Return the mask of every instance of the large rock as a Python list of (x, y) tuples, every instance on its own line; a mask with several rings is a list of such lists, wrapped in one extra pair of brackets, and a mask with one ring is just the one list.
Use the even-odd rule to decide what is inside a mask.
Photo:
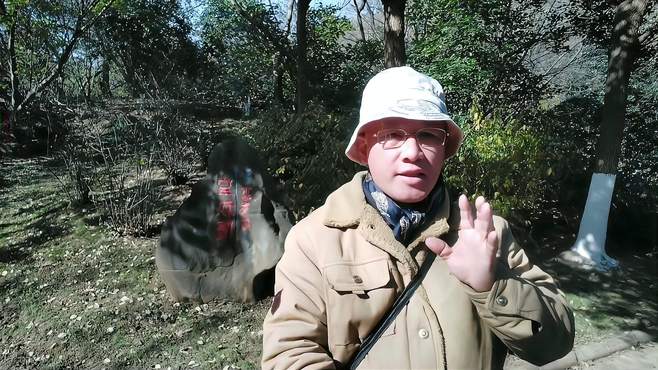
[(217, 297), (232, 299), (246, 302), (261, 299), (273, 292), (273, 269), (283, 253), (283, 243), (291, 225), (287, 209), (283, 206), (270, 178), (263, 170), (258, 153), (241, 140), (233, 139), (217, 145), (210, 154), (207, 177), (194, 185), (191, 195), (180, 207), (175, 214), (167, 219), (162, 228), (159, 246), (156, 251), (156, 264), (168, 291), (175, 300), (193, 300), (206, 302)]

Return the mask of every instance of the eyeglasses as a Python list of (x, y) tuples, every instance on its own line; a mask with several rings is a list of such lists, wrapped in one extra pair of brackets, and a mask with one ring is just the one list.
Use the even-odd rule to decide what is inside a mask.
[(438, 128), (423, 128), (411, 134), (402, 129), (389, 129), (381, 130), (376, 133), (377, 141), (385, 149), (392, 149), (400, 147), (405, 143), (409, 136), (415, 136), (417, 142), (422, 148), (429, 149), (445, 145), (446, 139), (449, 135), (449, 134), (446, 130)]

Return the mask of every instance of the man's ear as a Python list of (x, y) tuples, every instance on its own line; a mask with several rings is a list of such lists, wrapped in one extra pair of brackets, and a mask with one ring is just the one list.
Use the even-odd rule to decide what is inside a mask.
[(362, 131), (357, 137), (356, 140), (355, 144), (359, 157), (363, 159), (364, 162), (367, 162), (369, 147), (369, 145)]

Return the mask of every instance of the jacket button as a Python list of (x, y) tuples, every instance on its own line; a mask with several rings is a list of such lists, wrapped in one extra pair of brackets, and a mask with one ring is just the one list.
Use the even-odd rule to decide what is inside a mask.
[(428, 330), (424, 329), (420, 329), (418, 332), (418, 336), (422, 339), (427, 339), (429, 337), (429, 333)]
[(358, 284), (364, 283), (363, 282), (363, 281), (361, 277), (355, 275), (354, 277), (353, 275), (353, 281)]
[(504, 296), (500, 296), (496, 298), (496, 303), (501, 306), (503, 306), (507, 305), (508, 301), (508, 299)]

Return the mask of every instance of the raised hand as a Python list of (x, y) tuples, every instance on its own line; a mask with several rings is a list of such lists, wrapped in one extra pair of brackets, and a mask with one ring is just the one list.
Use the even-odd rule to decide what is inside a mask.
[(477, 292), (482, 292), (490, 290), (494, 282), (494, 271), (496, 254), (498, 247), (498, 237), (493, 225), (493, 215), (491, 205), (481, 196), (475, 200), (476, 212), (476, 218), (474, 219), (467, 197), (463, 194), (459, 197), (460, 221), (457, 242), (451, 247), (444, 241), (435, 237), (426, 238), (425, 244), (446, 262), (451, 273), (462, 282), (467, 284)]

